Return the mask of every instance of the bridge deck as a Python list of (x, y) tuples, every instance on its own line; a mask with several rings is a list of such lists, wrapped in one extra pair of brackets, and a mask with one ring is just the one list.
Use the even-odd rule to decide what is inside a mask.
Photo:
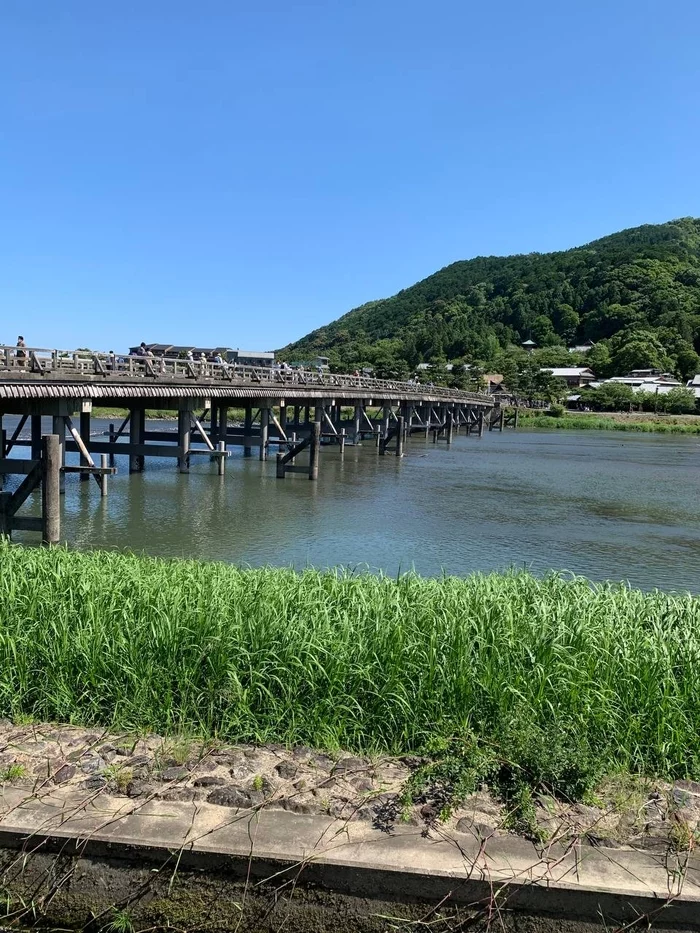
[(308, 370), (283, 370), (279, 368), (249, 367), (205, 361), (111, 355), (26, 348), (26, 357), (18, 357), (16, 348), (0, 347), (0, 404), (13, 400), (65, 399), (154, 400), (160, 405), (164, 400), (206, 397), (219, 400), (285, 399), (291, 402), (332, 398), (354, 402), (368, 398), (381, 402), (405, 401), (493, 407), (494, 401), (489, 396), (407, 381), (378, 379), (362, 375), (338, 374)]

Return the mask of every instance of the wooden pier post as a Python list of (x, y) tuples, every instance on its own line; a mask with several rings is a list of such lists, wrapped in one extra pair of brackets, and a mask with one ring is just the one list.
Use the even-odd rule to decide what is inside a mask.
[[(268, 454), (269, 421), (270, 412), (268, 408), (262, 408), (260, 414), (260, 440), (259, 457), (260, 461), (266, 461)], [(298, 406), (295, 407), (295, 412), (298, 412)]]
[(277, 453), (276, 462), (276, 477), (279, 479), (285, 479), (285, 468), (284, 455), (281, 451)]
[(339, 438), (340, 452), (341, 458), (344, 457), (345, 450), (346, 436), (346, 429), (341, 427), (339, 434)]
[[(129, 433), (129, 446), (142, 445), (145, 441), (144, 435), (145, 421), (145, 410), (138, 408), (130, 408)], [(139, 454), (130, 453), (129, 458), (129, 473), (142, 472), (144, 465), (144, 457)]]
[[(108, 493), (108, 474), (103, 472), (100, 478), (100, 489), (101, 497), (107, 497)], [(108, 454), (100, 454), (100, 464), (102, 469), (104, 470), (109, 468), (108, 459)]]
[(59, 439), (57, 435), (52, 434), (44, 437), (42, 441), (42, 538), (43, 544), (50, 545), (58, 543), (60, 539), (60, 474), (61, 468)]
[(31, 415), (31, 457), (36, 460), (40, 459), (42, 452), (42, 420), (40, 415)]
[(396, 447), (396, 457), (403, 457), (404, 437), (404, 426), (405, 420), (403, 415), (399, 415), (397, 424)]
[(226, 445), (224, 441), (218, 441), (217, 445), (217, 449), (221, 455), (217, 457), (218, 476), (225, 476), (225, 464), (226, 458), (225, 454), (226, 450)]
[(448, 411), (446, 415), (446, 441), (448, 445), (451, 445), (453, 441), (453, 415), (452, 411)]
[(361, 443), (361, 423), (363, 408), (362, 404), (357, 403), (354, 408), (353, 429), (353, 443), (356, 445)]
[[(90, 446), (91, 416), (91, 403), (85, 411), (86, 405), (83, 401), (80, 416), (79, 433), (85, 447), (89, 450)], [(87, 473), (79, 473), (80, 482), (90, 481), (90, 475)], [(89, 466), (88, 462), (83, 453), (81, 451), (80, 456), (80, 466)]]
[(318, 477), (321, 434), (321, 424), (320, 420), (315, 420), (311, 427), (311, 437), (309, 463), (309, 479), (315, 481)]
[(178, 446), (179, 450), (178, 465), (180, 473), (189, 473), (190, 465), (191, 419), (191, 412), (188, 410), (180, 410), (178, 413)]
[(59, 479), (59, 490), (60, 494), (65, 494), (65, 475), (63, 471), (65, 464), (65, 452), (66, 448), (65, 427), (64, 417), (59, 415), (54, 415), (52, 421), (52, 428), (53, 432), (59, 439), (59, 453), (61, 468)]
[(482, 438), (484, 431), (484, 412), (483, 408), (480, 408), (478, 414), (478, 436)]
[[(110, 446), (114, 445), (116, 441), (115, 434), (115, 427), (114, 423), (109, 423), (109, 440)], [(114, 452), (110, 449), (109, 458), (109, 466), (114, 468), (115, 464), (115, 456)]]
[(252, 441), (251, 437), (252, 427), (252, 405), (248, 403), (245, 407), (244, 426), (244, 456), (249, 458), (252, 454)]
[(218, 429), (218, 433), (216, 438), (212, 438), (212, 441), (223, 441), (226, 446), (228, 439), (228, 407), (224, 405), (219, 406)]
[(390, 404), (384, 404), (382, 412), (381, 433), (384, 438), (388, 436), (392, 408)]

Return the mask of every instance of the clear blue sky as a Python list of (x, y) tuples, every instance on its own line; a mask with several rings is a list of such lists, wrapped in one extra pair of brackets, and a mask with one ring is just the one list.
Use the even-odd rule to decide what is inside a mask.
[(390, 295), (453, 261), (478, 255), (563, 249), (625, 227), (700, 213), (700, 4), (695, 0), (493, 0), (479, 3), (466, 0), (344, 0), (241, 2), (233, 0), (1, 0), (0, 16), (0, 342), (24, 334), (29, 345), (121, 349), (137, 341), (205, 342), (263, 349), (278, 347), (368, 300)]

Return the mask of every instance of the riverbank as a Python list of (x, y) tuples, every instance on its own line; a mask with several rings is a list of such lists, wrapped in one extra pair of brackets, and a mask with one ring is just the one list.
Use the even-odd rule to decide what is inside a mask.
[[(118, 408), (100, 407), (94, 406), (92, 412), (92, 418), (123, 420), (129, 415), (128, 409)], [(177, 413), (170, 409), (146, 409), (146, 418), (149, 420), (177, 420)]]
[(519, 409), (519, 422), (522, 427), (573, 430), (599, 430), (632, 431), (652, 433), (686, 434), (693, 435), (700, 434), (700, 415), (667, 415), (650, 412), (634, 412), (628, 413), (618, 412), (602, 413), (566, 411), (559, 416), (533, 410)]
[(276, 569), (244, 570), (218, 563), (160, 560), (115, 553), (28, 549), (1, 544), (0, 714), (14, 721), (62, 721), (84, 726), (198, 736), (205, 740), (346, 750), (354, 754), (417, 755), (427, 759), (405, 791), (415, 803), (429, 791), (440, 813), (486, 781), (522, 818), (525, 829), (532, 816), (532, 795), (543, 787), (568, 800), (585, 798), (606, 774), (627, 772), (673, 780), (700, 777), (696, 727), (700, 714), (700, 684), (695, 675), (700, 659), (700, 600), (690, 596), (640, 592), (620, 586), (552, 576), (542, 580), (525, 573), (450, 578), (387, 577)]

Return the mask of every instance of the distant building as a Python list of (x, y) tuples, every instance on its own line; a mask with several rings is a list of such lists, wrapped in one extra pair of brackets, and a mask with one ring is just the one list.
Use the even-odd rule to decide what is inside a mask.
[[(208, 359), (220, 355), (225, 362), (248, 366), (272, 366), (275, 359), (274, 352), (241, 350), (228, 347), (204, 347), (189, 345), (174, 345), (162, 343), (151, 343), (146, 345), (146, 349), (152, 352), (155, 357), (161, 357), (173, 359), (184, 358), (191, 352), (196, 361), (201, 358), (202, 354)], [(131, 355), (137, 354), (139, 346), (128, 348)]]
[(591, 369), (586, 367), (542, 367), (540, 372), (550, 372), (554, 377), (565, 381), (567, 385), (579, 387), (585, 386), (595, 381), (595, 375)]
[(688, 380), (686, 384), (688, 388), (700, 388), (700, 374), (696, 374), (691, 380)]
[(490, 373), (492, 374), (486, 374), (482, 377), (486, 387), (487, 394), (493, 394), (507, 391), (504, 385), (504, 376), (501, 374)]
[(573, 346), (568, 348), (570, 353), (588, 353), (595, 345), (594, 341), (588, 340), (581, 343), (583, 344)]
[(656, 370), (635, 370), (625, 376), (616, 377), (612, 377), (604, 382), (612, 383), (623, 384), (635, 389), (642, 387), (645, 392), (647, 390), (654, 391), (654, 386), (658, 386), (667, 387), (667, 391), (671, 389), (682, 385), (682, 383), (669, 373), (662, 373)]
[(237, 350), (231, 351), (234, 355), (232, 361), (240, 365), (262, 367), (271, 367), (275, 361), (275, 356), (274, 352), (269, 351), (254, 351), (235, 349)]
[(522, 342), (521, 346), (527, 352), (531, 352), (537, 348), (537, 344), (531, 339)]

